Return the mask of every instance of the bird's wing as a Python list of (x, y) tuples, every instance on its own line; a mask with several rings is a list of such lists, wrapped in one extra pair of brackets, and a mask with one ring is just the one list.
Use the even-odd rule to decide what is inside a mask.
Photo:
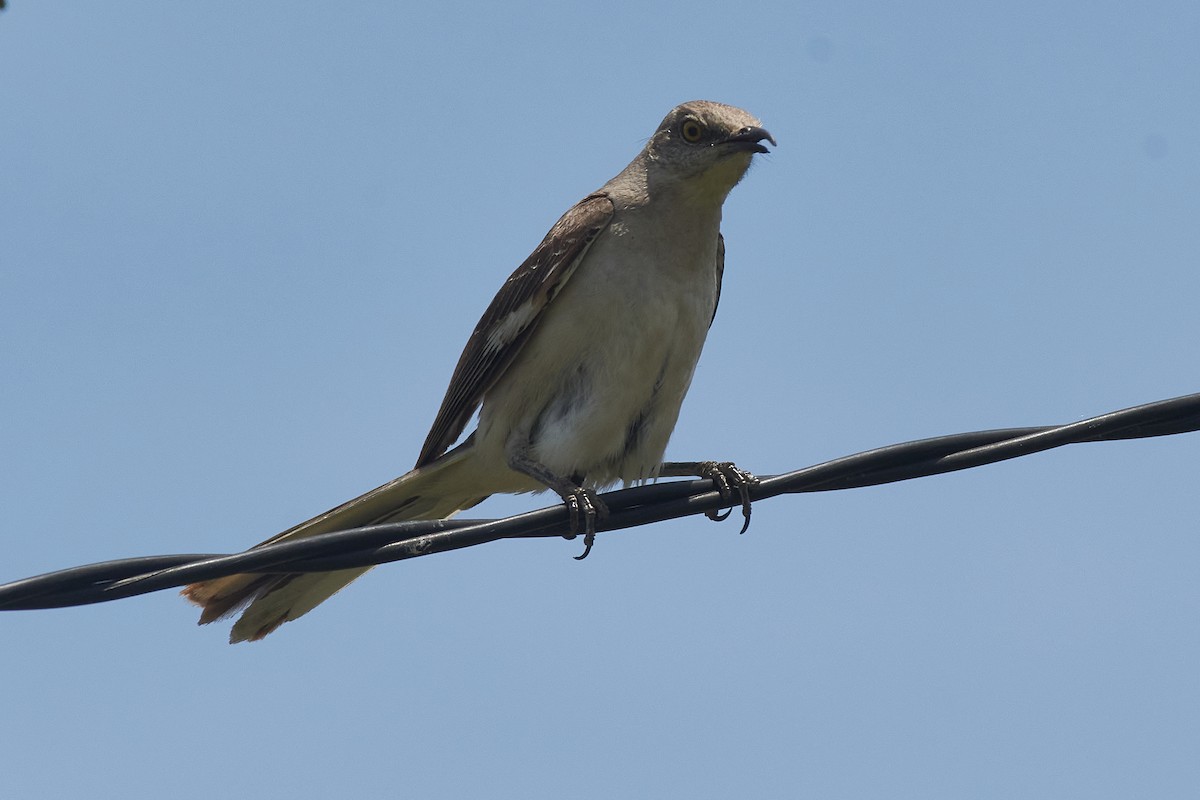
[(718, 243), (716, 269), (715, 279), (716, 283), (716, 289), (712, 317), (710, 320), (710, 328), (715, 318), (719, 304), (721, 292), (725, 262), (725, 245), (723, 235), (718, 231)]
[(546, 307), (567, 282), (593, 242), (608, 227), (613, 215), (613, 203), (605, 193), (596, 193), (583, 199), (564, 214), (532, 253), (507, 279), (473, 331), (455, 369), (445, 396), (415, 466), (425, 466), (440, 456), (454, 443), (480, 404), (483, 396), (511, 363), (536, 327)]

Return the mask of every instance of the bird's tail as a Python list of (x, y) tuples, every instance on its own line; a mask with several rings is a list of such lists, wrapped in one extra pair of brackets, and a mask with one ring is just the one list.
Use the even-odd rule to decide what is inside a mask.
[[(471, 448), (467, 445), (450, 452), (433, 463), (409, 473), (262, 542), (258, 547), (312, 535), (395, 521), (446, 518), (485, 499), (470, 488), (468, 455)], [(228, 616), (245, 607), (230, 634), (230, 643), (261, 639), (284, 623), (302, 616), (368, 570), (368, 566), (323, 573), (241, 574), (190, 584), (181, 591), (187, 599), (203, 607), (199, 623), (205, 624)]]

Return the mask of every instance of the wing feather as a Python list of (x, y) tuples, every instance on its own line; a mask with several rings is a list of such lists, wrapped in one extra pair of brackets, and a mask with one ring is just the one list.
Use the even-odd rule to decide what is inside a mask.
[(608, 227), (613, 215), (613, 203), (603, 192), (587, 196), (563, 215), (526, 260), (508, 278), (477, 324), (459, 360), (442, 403), (416, 463), (417, 468), (427, 465), (446, 451), (459, 436), (480, 404), (484, 395), (514, 359), (537, 324), (546, 306), (570, 277), (592, 243)]
[(715, 318), (719, 304), (723, 280), (723, 276), (725, 263), (725, 245), (723, 235), (718, 231), (718, 246), (715, 281), (716, 279), (716, 292), (712, 316), (710, 319), (710, 328)]

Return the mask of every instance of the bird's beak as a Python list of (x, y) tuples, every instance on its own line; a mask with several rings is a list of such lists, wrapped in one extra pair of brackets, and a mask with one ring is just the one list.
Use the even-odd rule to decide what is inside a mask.
[(721, 143), (731, 145), (738, 150), (760, 153), (767, 153), (771, 151), (760, 142), (767, 141), (774, 146), (778, 145), (770, 133), (762, 127), (750, 126), (742, 129), (724, 139)]

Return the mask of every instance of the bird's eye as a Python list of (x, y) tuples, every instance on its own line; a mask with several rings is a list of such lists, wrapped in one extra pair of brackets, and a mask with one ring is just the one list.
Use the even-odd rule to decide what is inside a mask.
[(682, 136), (685, 141), (689, 143), (696, 143), (700, 141), (704, 133), (704, 127), (699, 121), (689, 118), (682, 123), (680, 130)]

